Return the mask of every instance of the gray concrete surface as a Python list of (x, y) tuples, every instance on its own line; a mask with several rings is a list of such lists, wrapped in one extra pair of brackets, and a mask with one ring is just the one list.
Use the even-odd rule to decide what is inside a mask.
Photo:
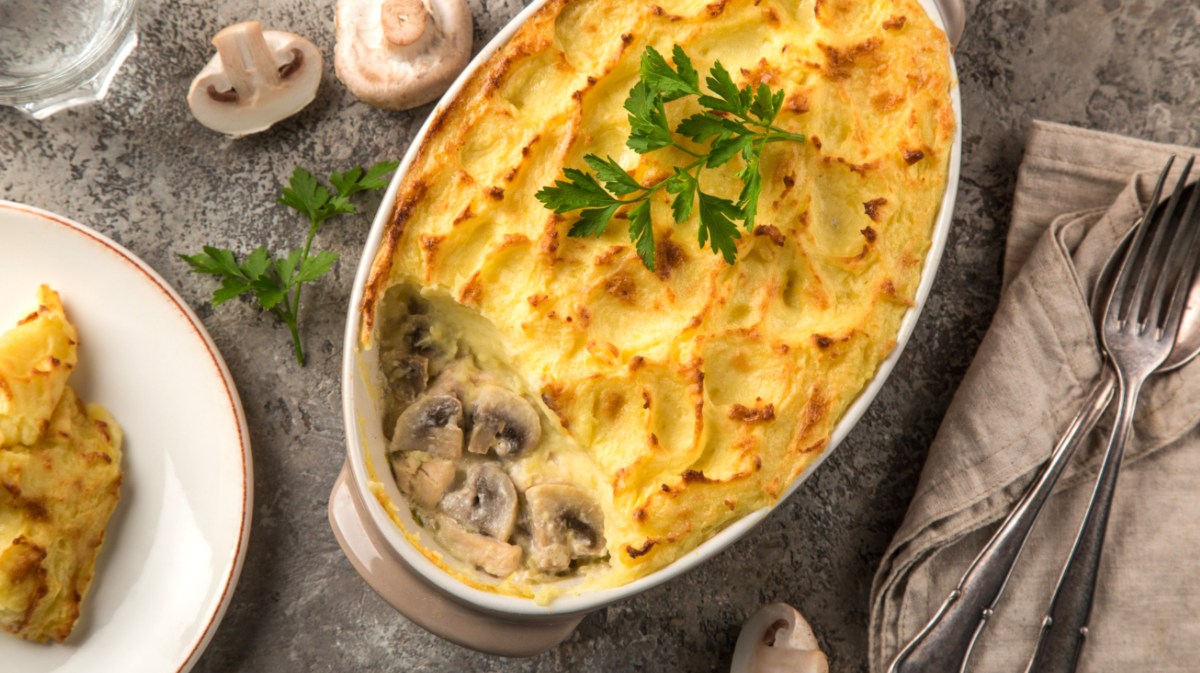
[[(322, 232), (320, 243), (344, 255), (334, 274), (308, 291), (302, 321), (312, 363), (302, 370), (292, 360), (285, 328), (238, 302), (214, 310), (206, 303), (213, 281), (190, 274), (174, 253), (221, 241), (247, 251), (262, 242), (277, 250), (296, 245), (303, 225), (273, 201), (280, 183), (298, 163), (319, 174), (401, 155), (429, 108), (397, 115), (360, 104), (334, 79), (331, 60), (316, 104), (268, 133), (240, 141), (223, 140), (193, 122), (183, 101), (189, 81), (210, 55), (209, 36), (225, 24), (251, 17), (310, 36), (328, 57), (332, 52), (333, 1), (145, 0), (139, 12), (142, 40), (104, 103), (34, 122), (0, 109), (0, 197), (32, 204), (78, 219), (124, 244), (162, 274), (196, 309), (224, 354), (241, 392), (252, 433), (256, 493), (253, 529), (243, 574), (226, 619), (195, 670), (202, 673), (400, 671), (726, 671), (740, 624), (760, 603), (779, 600), (795, 604), (810, 618), (837, 671), (865, 672), (866, 608), (873, 571), (913, 492), (925, 451), (996, 306), (1003, 242), (1028, 120), (1042, 118), (1161, 141), (1197, 143), (1200, 6), (1176, 0), (969, 0), (967, 30), (957, 57), (965, 108), (963, 176), (953, 229), (935, 288), (909, 348), (881, 394), (849, 438), (799, 491), (751, 534), (703, 567), (679, 580), (587, 617), (573, 637), (553, 651), (527, 661), (491, 658), (441, 641), (400, 617), (370, 591), (341, 553), (325, 520), (329, 488), (344, 459), (338, 376), (344, 309), (370, 217), (342, 218)], [(519, 0), (472, 0), (477, 49), (523, 6)]]

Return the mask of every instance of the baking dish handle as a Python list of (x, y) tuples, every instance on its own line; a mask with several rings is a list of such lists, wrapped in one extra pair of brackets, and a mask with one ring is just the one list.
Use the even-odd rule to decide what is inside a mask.
[(422, 578), (393, 550), (372, 523), (354, 486), (353, 477), (347, 463), (336, 481), (329, 502), (329, 518), (336, 538), (352, 565), (382, 598), (405, 617), (434, 634), (457, 644), (490, 654), (513, 657), (534, 656), (555, 647), (575, 630), (584, 615), (566, 615), (524, 619), (488, 614), (455, 600)]
[(965, 9), (964, 0), (934, 0), (944, 24), (948, 40), (952, 47), (956, 47), (961, 39), (963, 34), (965, 23)]

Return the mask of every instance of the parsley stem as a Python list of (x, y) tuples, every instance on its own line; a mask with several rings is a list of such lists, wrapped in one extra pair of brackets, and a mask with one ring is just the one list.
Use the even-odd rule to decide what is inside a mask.
[(754, 120), (741, 115), (737, 115), (745, 124), (759, 127), (771, 133), (761, 134), (769, 138), (775, 138), (779, 140), (790, 140), (800, 142), (804, 142), (804, 136), (776, 126), (770, 123)]
[(672, 146), (685, 153), (695, 158), (701, 159), (705, 159), (707, 155), (701, 154), (697, 152), (693, 151), (682, 145), (673, 141), (672, 142)]
[[(646, 200), (666, 185), (669, 178), (665, 178), (652, 185), (644, 188), (640, 196), (626, 200), (616, 199), (623, 204), (636, 204)], [(703, 155), (690, 152), (684, 148), (680, 147), (686, 152), (698, 158), (693, 162), (680, 169), (683, 173), (689, 173), (695, 168), (702, 167), (708, 157)], [(698, 182), (699, 171), (696, 172), (696, 179)]]
[(292, 340), (297, 362), (301, 366), (306, 365), (306, 359), (301, 342), (297, 322), (297, 317), (293, 312), (283, 318), (289, 329)]
[[(305, 358), (297, 326), (302, 286), (304, 282), (296, 282), (294, 294), (289, 302), (286, 292), (284, 300), (287, 315), (282, 316), (290, 331), (297, 360), (301, 367), (305, 365)], [(292, 280), (303, 266), (304, 262), (308, 259), (312, 244), (320, 224), (316, 219), (312, 219), (301, 257), (289, 278), (285, 280), (285, 287), (291, 284)]]

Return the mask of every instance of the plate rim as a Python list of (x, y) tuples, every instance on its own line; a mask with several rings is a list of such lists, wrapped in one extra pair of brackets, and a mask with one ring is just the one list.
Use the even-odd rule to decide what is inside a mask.
[(215, 343), (199, 318), (174, 287), (144, 261), (124, 246), (105, 235), (72, 219), (35, 206), (8, 200), (0, 199), (0, 211), (11, 211), (33, 216), (48, 224), (62, 227), (91, 240), (144, 276), (180, 313), (199, 339), (218, 374), (235, 419), (239, 450), (242, 458), (242, 517), (239, 526), (233, 563), (226, 571), (217, 607), (209, 613), (204, 627), (190, 645), (180, 649), (187, 651), (187, 655), (175, 668), (176, 673), (186, 673), (194, 667), (213, 638), (230, 604), (242, 571), (247, 550), (253, 515), (253, 459), (248, 426), (240, 396), (230, 371)]

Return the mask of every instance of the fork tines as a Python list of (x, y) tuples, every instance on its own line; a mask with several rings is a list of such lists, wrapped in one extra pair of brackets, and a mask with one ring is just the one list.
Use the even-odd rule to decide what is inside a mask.
[[(1198, 256), (1193, 252), (1200, 227), (1188, 226), (1194, 219), (1200, 198), (1200, 186), (1192, 185), (1185, 209), (1179, 214), (1179, 206), (1189, 188), (1186, 183), (1195, 159), (1190, 157), (1183, 167), (1172, 193), (1164, 205), (1158, 202), (1175, 157), (1171, 157), (1159, 176), (1145, 214), (1132, 241), (1110, 296), (1119, 299), (1119, 306), (1109, 306), (1109, 311), (1117, 311), (1117, 319), (1125, 329), (1132, 320), (1134, 329), (1140, 334), (1153, 326), (1157, 336), (1176, 331), (1170, 321), (1178, 322), (1192, 278), (1195, 274)], [(1125, 287), (1132, 281), (1134, 285), (1131, 292)], [(1146, 255), (1137, 254), (1147, 245)], [(1170, 300), (1164, 301), (1169, 290)]]

